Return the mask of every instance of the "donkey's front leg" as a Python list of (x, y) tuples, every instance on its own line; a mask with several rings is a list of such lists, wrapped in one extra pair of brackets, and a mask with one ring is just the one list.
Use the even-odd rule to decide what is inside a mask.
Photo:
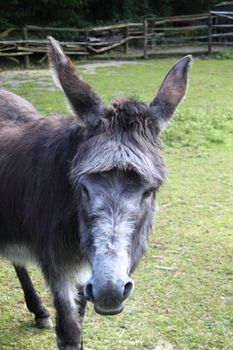
[(57, 285), (55, 289), (53, 289), (54, 303), (56, 310), (56, 325), (57, 343), (59, 350), (82, 350), (82, 323), (81, 318), (79, 312), (78, 302), (78, 297), (77, 289), (71, 283), (63, 281), (61, 284)]
[(16, 265), (14, 265), (14, 267), (24, 292), (25, 300), (27, 306), (30, 312), (34, 313), (35, 317), (36, 324), (38, 328), (51, 328), (52, 324), (49, 313), (43, 305), (40, 298), (37, 293), (30, 278), (29, 274), (25, 267)]
[[(78, 293), (78, 298), (76, 298), (77, 308), (78, 306), (79, 321), (82, 327), (84, 320), (85, 313), (86, 307), (86, 301), (83, 294), (83, 286), (79, 286), (77, 287)], [(81, 345), (80, 350), (84, 350), (83, 343), (83, 337), (81, 337)]]

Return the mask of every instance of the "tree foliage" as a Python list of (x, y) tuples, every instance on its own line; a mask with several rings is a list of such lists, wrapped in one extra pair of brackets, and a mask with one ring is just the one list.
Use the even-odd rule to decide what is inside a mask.
[(117, 22), (127, 20), (135, 20), (152, 14), (159, 16), (178, 15), (196, 13), (206, 11), (212, 7), (219, 0), (197, 0), (193, 2), (189, 0), (110, 0), (38, 0), (34, 1), (30, 0), (0, 0), (0, 27), (21, 26), (28, 24), (58, 26), (68, 26), (83, 27), (92, 24), (97, 24)]

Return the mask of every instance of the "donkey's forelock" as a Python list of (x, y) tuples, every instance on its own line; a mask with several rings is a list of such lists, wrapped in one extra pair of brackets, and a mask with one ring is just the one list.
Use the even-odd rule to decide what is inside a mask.
[(98, 126), (92, 127), (88, 130), (86, 139), (82, 144), (78, 153), (74, 159), (73, 164), (72, 177), (78, 179), (82, 174), (87, 174), (107, 171), (116, 168), (124, 170), (133, 170), (149, 182), (158, 185), (165, 180), (165, 167), (160, 152), (160, 142), (155, 138), (151, 128), (151, 113), (149, 108), (144, 104), (131, 99), (121, 99), (113, 102), (112, 107), (100, 121)]

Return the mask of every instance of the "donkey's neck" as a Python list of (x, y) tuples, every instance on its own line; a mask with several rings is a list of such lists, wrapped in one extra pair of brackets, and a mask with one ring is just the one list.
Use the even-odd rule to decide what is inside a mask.
[[(0, 142), (2, 156), (0, 160), (0, 180), (3, 185), (1, 188), (4, 193), (1, 193), (1, 199), (0, 209), (5, 207), (9, 217), (9, 222), (17, 220), (17, 229), (20, 235), (20, 226), (22, 231), (25, 226), (29, 235), (41, 232), (45, 235), (58, 229), (63, 230), (69, 230), (73, 225), (75, 206), (73, 202), (73, 193), (69, 175), (72, 160), (76, 152), (78, 145), (82, 138), (82, 131), (74, 119), (70, 118), (64, 119), (62, 118), (53, 117), (49, 118), (42, 118), (25, 124), (13, 129), (2, 131)], [(11, 200), (9, 197), (9, 188), (11, 192)], [(6, 170), (8, 174), (6, 177)]]

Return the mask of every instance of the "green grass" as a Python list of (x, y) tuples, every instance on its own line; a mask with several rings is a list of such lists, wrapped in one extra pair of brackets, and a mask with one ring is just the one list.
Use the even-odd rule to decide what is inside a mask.
[[(150, 238), (150, 250), (135, 274), (136, 289), (123, 314), (113, 317), (102, 317), (95, 314), (89, 304), (85, 325), (85, 342), (87, 350), (156, 350), (158, 343), (164, 342), (168, 346), (160, 349), (192, 350), (233, 350), (233, 344), (233, 210), (233, 60), (196, 60), (192, 70), (188, 95), (163, 137), (167, 146), (164, 152), (170, 175), (167, 183), (160, 191), (158, 200), (160, 209), (157, 219), (156, 228)], [(34, 328), (33, 319), (24, 306), (22, 291), (9, 263), (0, 261), (0, 350), (56, 349), (54, 331), (41, 331)], [(136, 96), (148, 102), (152, 99), (164, 76), (174, 60), (156, 60), (121, 67), (99, 68), (96, 75), (85, 75), (86, 80), (101, 94), (106, 104), (119, 95)], [(32, 101), (41, 112), (49, 115), (54, 111), (66, 113), (65, 102), (60, 92), (39, 90), (36, 83), (24, 83), (15, 91)], [(54, 316), (51, 300), (42, 281), (41, 275), (33, 268), (32, 274), (40, 293)], [(170, 270), (159, 269), (160, 266), (167, 266)]]
[[(164, 135), (164, 140), (167, 146), (185, 146), (198, 147), (202, 145), (207, 146), (211, 144), (233, 143), (233, 125), (232, 121), (233, 117), (233, 92), (232, 87), (233, 67), (232, 60), (200, 60), (196, 59), (193, 65), (190, 81), (190, 85), (187, 98), (177, 112), (175, 122), (169, 127)], [(141, 61), (135, 65), (129, 65), (121, 67), (115, 67), (97, 68), (97, 74), (83, 74), (84, 78), (90, 83), (101, 96), (105, 102), (109, 104), (114, 98), (121, 96), (130, 96), (138, 98), (149, 103), (153, 98), (165, 75), (175, 60), (152, 60), (147, 62)], [(26, 98), (32, 101), (41, 113), (50, 114), (55, 111), (55, 112), (67, 114), (66, 102), (61, 91), (47, 91), (44, 94), (44, 89), (36, 84), (36, 77), (33, 82), (23, 83), (19, 89), (12, 89)], [(10, 86), (5, 83), (6, 88)], [(4, 77), (4, 72), (0, 74)], [(82, 65), (80, 69), (82, 72)]]

